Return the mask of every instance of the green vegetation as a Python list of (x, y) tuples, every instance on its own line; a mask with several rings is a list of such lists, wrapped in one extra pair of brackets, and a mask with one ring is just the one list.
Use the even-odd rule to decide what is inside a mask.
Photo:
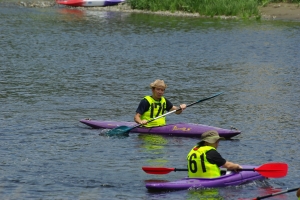
[(259, 17), (259, 11), (258, 7), (267, 5), (269, 3), (287, 2), (288, 3), (299, 3), (300, 5), (300, 0), (284, 0), (278, 1), (280, 0), (127, 0), (132, 9), (148, 10), (153, 12), (158, 11), (167, 11), (174, 12), (179, 11), (191, 13), (198, 13), (205, 16), (219, 16), (223, 15), (228, 16), (236, 16), (244, 18)]

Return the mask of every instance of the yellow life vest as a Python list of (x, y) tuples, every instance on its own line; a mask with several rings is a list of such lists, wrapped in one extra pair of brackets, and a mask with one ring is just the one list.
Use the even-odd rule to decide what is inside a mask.
[(216, 150), (214, 147), (208, 146), (200, 146), (202, 147), (195, 146), (189, 153), (187, 156), (188, 166), (188, 174), (189, 178), (215, 178), (221, 176), (220, 168), (215, 164), (213, 164), (209, 163), (206, 157), (206, 152), (213, 149)]
[[(144, 98), (149, 102), (150, 106), (149, 108), (141, 117), (142, 120), (149, 120), (153, 118), (157, 117), (163, 114), (166, 110), (166, 101), (164, 97), (161, 97), (160, 101), (158, 101), (154, 100), (151, 96), (145, 96)], [(165, 117), (161, 117), (161, 118), (155, 120), (145, 125), (145, 127), (149, 127), (162, 126), (166, 124), (166, 120)]]

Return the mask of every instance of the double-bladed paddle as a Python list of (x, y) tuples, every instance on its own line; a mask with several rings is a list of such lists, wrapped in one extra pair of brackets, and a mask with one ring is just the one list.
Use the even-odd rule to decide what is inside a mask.
[(290, 189), (283, 191), (274, 193), (267, 195), (254, 198), (253, 200), (258, 200), (263, 199), (274, 196), (290, 192), (296, 191), (300, 188), (292, 188), (294, 189)]
[[(286, 176), (288, 169), (288, 165), (285, 163), (267, 163), (255, 168), (245, 168), (238, 170), (241, 171), (255, 171), (262, 175), (262, 176), (270, 178), (280, 178)], [(156, 174), (158, 175), (167, 174), (173, 171), (175, 172), (178, 171), (188, 171), (188, 169), (169, 168), (163, 167), (142, 167), (142, 168), (146, 173), (151, 174)]]
[[(132, 127), (124, 126), (120, 126), (116, 128), (112, 129), (105, 133), (108, 135), (121, 135), (128, 134), (130, 130), (131, 130), (142, 125), (143, 124), (138, 124)], [(192, 103), (186, 106), (187, 107), (189, 107), (195, 104), (208, 100), (217, 96), (221, 95), (224, 92), (220, 92), (216, 94), (206, 98), (200, 100)], [(170, 114), (180, 110), (182, 109), (180, 107), (179, 109), (171, 111), (157, 117), (151, 119), (147, 121), (148, 123), (155, 120)]]

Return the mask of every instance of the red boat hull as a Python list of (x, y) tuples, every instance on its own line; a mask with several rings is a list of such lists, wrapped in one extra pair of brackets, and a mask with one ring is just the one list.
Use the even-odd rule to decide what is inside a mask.
[(124, 2), (124, 0), (56, 0), (56, 3), (59, 4), (69, 6), (80, 7), (84, 7), (101, 6), (110, 6), (118, 4)]

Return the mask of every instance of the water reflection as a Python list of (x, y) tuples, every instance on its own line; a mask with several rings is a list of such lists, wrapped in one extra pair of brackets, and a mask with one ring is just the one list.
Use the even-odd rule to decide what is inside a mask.
[(196, 200), (200, 199), (213, 200), (221, 200), (225, 199), (219, 194), (219, 189), (213, 188), (211, 189), (192, 189), (188, 191), (187, 198), (185, 199), (190, 200)]
[[(258, 196), (261, 197), (269, 195), (276, 193), (282, 192), (286, 190), (284, 189), (279, 189), (268, 187), (266, 188), (259, 188), (258, 191)], [(274, 196), (273, 200), (274, 199), (278, 199), (285, 200), (289, 199), (287, 195), (285, 194), (282, 194)]]
[(56, 10), (58, 11), (58, 13), (71, 16), (82, 17), (85, 15), (85, 12), (81, 10), (76, 9), (62, 8), (64, 9), (60, 9)]
[(130, 13), (115, 12), (109, 11), (103, 11), (78, 9), (66, 8), (60, 8), (62, 9), (57, 9), (57, 11), (58, 13), (63, 15), (65, 20), (75, 21), (78, 20), (82, 20), (91, 21), (100, 20), (96, 22), (98, 23), (107, 20), (115, 19), (120, 20), (125, 20), (126, 17), (130, 15)]
[(163, 153), (163, 149), (166, 144), (168, 144), (168, 140), (162, 136), (158, 135), (150, 134), (140, 134), (138, 137), (138, 139), (142, 141), (142, 145), (139, 147), (141, 147), (147, 152), (153, 154), (161, 154)]

